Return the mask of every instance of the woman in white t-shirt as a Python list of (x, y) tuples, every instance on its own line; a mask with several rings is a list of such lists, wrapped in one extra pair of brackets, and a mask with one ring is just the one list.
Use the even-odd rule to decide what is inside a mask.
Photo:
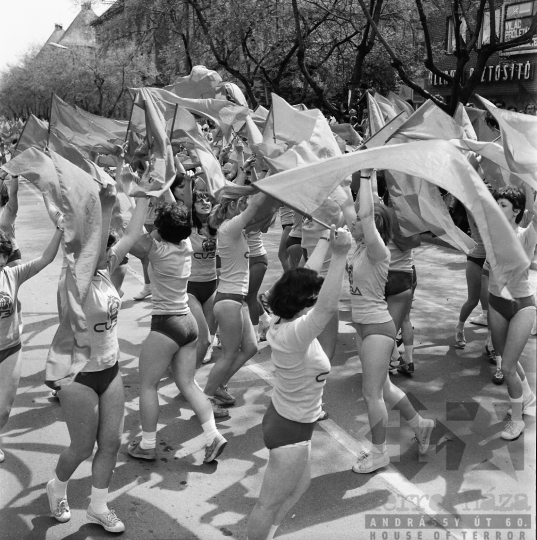
[(12, 267), (22, 264), (21, 253), (15, 238), (15, 222), (18, 210), (18, 177), (12, 175), (9, 181), (9, 189), (7, 184), (8, 174), (1, 183), (0, 188), (0, 229), (6, 233), (12, 244), (13, 250), (7, 262), (7, 266)]
[(245, 229), (253, 220), (260, 219), (260, 215), (275, 210), (264, 194), (256, 194), (248, 199), (223, 197), (213, 209), (209, 218), (209, 225), (217, 230), (218, 248), (221, 261), (220, 277), (213, 309), (219, 328), (222, 345), (222, 355), (211, 370), (204, 392), (214, 405), (216, 397), (220, 403), (235, 404), (235, 398), (228, 393), (226, 386), (231, 377), (252, 357), (257, 353), (257, 341), (253, 325), (250, 319), (248, 307), (245, 300), (249, 284), (249, 249)]
[(143, 236), (138, 245), (146, 252), (150, 263), (149, 270), (153, 306), (150, 332), (142, 346), (139, 363), (140, 379), (140, 414), (143, 438), (131, 441), (128, 447), (128, 454), (139, 459), (156, 460), (156, 433), (159, 414), (158, 385), (167, 368), (171, 365), (175, 381), (182, 394), (189, 403), (201, 424), (206, 440), (205, 463), (212, 462), (223, 450), (228, 441), (217, 431), (210, 402), (198, 386), (194, 378), (196, 366), (196, 349), (198, 334), (198, 326), (188, 304), (187, 283), (190, 276), (192, 247), (189, 237), (193, 231), (189, 211), (183, 203), (167, 203), (156, 207), (155, 232)]
[(359, 194), (359, 208), (356, 220), (352, 224), (351, 232), (358, 245), (348, 263), (353, 325), (357, 333), (358, 350), (362, 366), (362, 391), (367, 409), (370, 428), (371, 444), (370, 450), (361, 452), (352, 470), (358, 474), (370, 473), (390, 463), (386, 445), (386, 432), (388, 416), (386, 404), (398, 410), (414, 431), (419, 444), (419, 454), (426, 454), (435, 422), (420, 416), (401, 389), (391, 383), (388, 374), (389, 363), (396, 336), (395, 326), (385, 298), (385, 290), (390, 260), (390, 252), (387, 246), (392, 234), (391, 218), (387, 208), (382, 205), (374, 205), (371, 174), (376, 175), (375, 171), (361, 171)]
[[(269, 460), (258, 501), (249, 518), (247, 536), (249, 540), (264, 540), (272, 537), (286, 515), (308, 488), (310, 481), (310, 467), (311, 439), (316, 422), (321, 413), (323, 388), (331, 368), (330, 361), (317, 338), (337, 310), (346, 260), (346, 256), (351, 244), (351, 235), (341, 228), (337, 232), (333, 225), (329, 242), (332, 249), (331, 261), (325, 280), (316, 271), (309, 268), (288, 269), (273, 288), (269, 300), (270, 308), (274, 314), (267, 336), (272, 352), (272, 360), (275, 366), (275, 383), (271, 402), (263, 418), (263, 433), (265, 445), (269, 450)], [(321, 268), (326, 252), (325, 248), (317, 266)], [(318, 243), (325, 244), (328, 238), (322, 236)], [(316, 257), (315, 250), (310, 261)]]
[[(498, 366), (502, 371), (507, 384), (511, 405), (511, 419), (501, 433), (501, 438), (508, 440), (516, 440), (526, 427), (522, 415), (530, 412), (530, 407), (534, 412), (537, 400), (529, 385), (525, 372), (519, 361), (521, 355), (529, 338), (532, 326), (535, 320), (535, 301), (534, 292), (529, 281), (529, 266), (520, 273), (508, 291), (513, 298), (509, 300), (501, 296), (501, 292), (494, 276), (494, 268), (490, 270), (489, 287), (489, 308), (488, 313), (489, 325), (492, 335), (492, 340)], [(501, 210), (514, 230), (530, 261), (537, 245), (537, 200), (534, 205), (532, 222), (525, 228), (518, 226), (523, 217), (526, 200), (525, 192), (513, 185), (499, 190), (494, 196)]]
[(117, 323), (121, 302), (119, 295), (110, 278), (111, 275), (140, 236), (148, 206), (148, 199), (139, 199), (134, 212), (124, 235), (117, 244), (108, 249), (107, 245), (102, 246), (99, 261), (83, 308), (87, 323), (91, 352), (90, 359), (71, 384), (58, 388), (57, 393), (71, 440), (69, 447), (60, 454), (54, 478), (48, 482), (46, 489), (52, 516), (60, 522), (68, 522), (71, 516), (67, 500), (67, 483), (81, 463), (92, 456), (96, 442), (97, 448), (92, 465), (92, 485), (90, 502), (86, 515), (87, 520), (102, 526), (106, 531), (118, 533), (125, 530), (125, 526), (112, 509), (107, 507), (108, 490), (114, 470), (123, 432), (124, 418), (124, 390), (118, 362), (120, 354), (117, 332)]
[[(59, 247), (63, 232), (63, 218), (59, 217), (56, 225), (57, 229), (49, 245), (42, 256), (29, 262), (12, 267), (8, 266), (8, 261), (14, 250), (11, 239), (4, 231), (0, 230), (0, 432), (7, 423), (20, 379), (21, 365), (21, 341), (23, 326), (20, 303), (18, 299), (18, 290), (23, 283), (34, 276), (54, 260)], [(0, 449), (0, 462), (4, 461), (4, 453)]]

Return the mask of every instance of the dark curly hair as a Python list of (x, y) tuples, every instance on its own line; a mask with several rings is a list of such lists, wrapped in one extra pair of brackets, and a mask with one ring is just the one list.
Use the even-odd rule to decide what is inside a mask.
[[(198, 232), (202, 229), (203, 225), (200, 219), (197, 215), (195, 211), (195, 207), (194, 206), (197, 201), (202, 199), (208, 196), (206, 191), (194, 190), (192, 200), (192, 211), (191, 213), (193, 225), (197, 230)], [(209, 223), (208, 228), (210, 236), (217, 236), (217, 229), (213, 228)]]
[(386, 244), (392, 239), (393, 235), (392, 228), (393, 226), (392, 221), (392, 217), (388, 209), (384, 205), (378, 204), (374, 208), (374, 219), (376, 227), (384, 243)]
[(4, 231), (0, 230), (0, 253), (3, 254), (7, 254), (9, 258), (13, 251), (13, 245), (7, 234)]
[(521, 189), (517, 187), (512, 186), (508, 186), (498, 190), (494, 193), (494, 197), (497, 202), (500, 199), (504, 199), (509, 201), (512, 205), (514, 210), (519, 210), (519, 212), (515, 218), (515, 222), (519, 224), (523, 217), (526, 204), (526, 196), (525, 192)]
[(156, 209), (156, 217), (153, 223), (157, 229), (159, 234), (163, 240), (174, 244), (178, 244), (182, 241), (190, 236), (192, 226), (190, 214), (185, 205), (181, 203), (162, 203)]
[(316, 271), (306, 268), (297, 268), (286, 271), (276, 283), (269, 297), (268, 302), (271, 309), (274, 314), (284, 319), (291, 319), (304, 308), (310, 307), (315, 304), (324, 279)]
[(0, 190), (0, 207), (4, 207), (8, 203), (10, 198), (9, 196), (9, 192), (7, 186), (5, 182), (4, 181), (1, 185)]

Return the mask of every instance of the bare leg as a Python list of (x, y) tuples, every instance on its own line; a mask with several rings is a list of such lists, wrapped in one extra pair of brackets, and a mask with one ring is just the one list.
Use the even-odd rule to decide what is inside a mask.
[(399, 294), (389, 296), (386, 298), (388, 306), (388, 310), (394, 322), (397, 331), (401, 328), (404, 318), (409, 311), (411, 307), (413, 293), (411, 288)]
[(196, 365), (200, 366), (211, 343), (209, 328), (206, 320), (204, 311), (202, 306), (196, 298), (192, 295), (188, 293), (188, 305), (198, 325), (198, 337), (196, 351)]
[(282, 266), (284, 272), (289, 269), (289, 260), (286, 245), (287, 239), (292, 228), (292, 226), (285, 226), (283, 229), (278, 251), (278, 257)]
[(246, 301), (248, 305), (251, 320), (253, 325), (259, 324), (259, 317), (263, 312), (263, 307), (258, 298), (258, 293), (267, 269), (267, 265), (263, 263), (255, 263), (250, 266), (249, 281), (249, 286), (248, 293), (246, 297)]
[(467, 261), (466, 266), (466, 278), (468, 290), (468, 296), (466, 301), (461, 308), (459, 317), (459, 321), (457, 325), (457, 331), (461, 332), (464, 328), (464, 324), (474, 309), (478, 304), (481, 296), (482, 286), (482, 267), (471, 261)]
[(94, 457), (92, 465), (92, 485), (98, 489), (108, 488), (110, 483), (117, 459), (117, 454), (121, 444), (121, 437), (123, 433), (124, 419), (124, 392), (122, 379), (119, 372), (107, 389), (99, 398), (99, 416), (97, 438), (97, 450)]
[(8, 421), (13, 403), (15, 398), (20, 379), (21, 367), (22, 350), (20, 350), (5, 359), (0, 365), (0, 432), (4, 427)]
[(291, 246), (287, 249), (287, 253), (289, 258), (289, 269), (298, 268), (303, 254), (302, 249), (300, 244), (296, 244)]
[(268, 534), (272, 525), (279, 525), (289, 510), (308, 488), (310, 479), (309, 463), (310, 453), (310, 445), (288, 448), (277, 448), (270, 450), (269, 463), (263, 479), (260, 496), (248, 520), (247, 531), (248, 540), (266, 540)]

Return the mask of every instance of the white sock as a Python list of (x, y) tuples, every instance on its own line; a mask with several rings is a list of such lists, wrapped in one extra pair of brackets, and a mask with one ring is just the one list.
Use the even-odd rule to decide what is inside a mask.
[(511, 408), (511, 419), (515, 421), (522, 421), (522, 419), (523, 397), (521, 395), (520, 398), (511, 398), (510, 396)]
[(267, 535), (266, 540), (273, 540), (275, 533), (278, 527), (278, 525), (272, 525), (269, 532), (268, 537)]
[(501, 370), (502, 361), (502, 357), (500, 355), (496, 355), (497, 368)]
[(269, 315), (268, 315), (264, 310), (262, 315), (260, 315), (259, 319), (263, 324), (265, 327), (269, 325), (271, 319)]
[(107, 504), (108, 494), (108, 488), (100, 489), (92, 486), (91, 492), (90, 505), (93, 511), (98, 514), (108, 513), (109, 511)]
[(378, 445), (372, 444), (371, 443), (371, 448), (372, 452), (380, 454), (385, 453), (387, 449), (386, 447), (386, 443), (383, 443)]
[(142, 439), (140, 443), (140, 447), (145, 450), (148, 449), (152, 449), (156, 448), (156, 431), (154, 432), (148, 432), (142, 431)]
[(416, 434), (420, 434), (419, 433), (423, 420), (423, 418), (417, 413), (415, 417), (410, 420), (407, 421), (410, 427), (413, 429)]
[(522, 396), (524, 401), (526, 401), (533, 393), (529, 385), (527, 377), (525, 379), (521, 380), (523, 394)]
[(203, 424), (201, 426), (203, 430), (206, 440), (206, 445), (211, 445), (214, 439), (218, 435), (218, 431), (215, 422), (214, 417), (209, 420)]
[(68, 481), (63, 482), (58, 479), (57, 475), (55, 475), (54, 480), (51, 487), (53, 495), (57, 498), (60, 499), (66, 498), (66, 493), (67, 489)]

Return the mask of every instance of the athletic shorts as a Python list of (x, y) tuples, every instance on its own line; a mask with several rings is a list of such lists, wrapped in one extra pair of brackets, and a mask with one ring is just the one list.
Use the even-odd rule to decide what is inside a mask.
[(535, 310), (535, 298), (533, 295), (519, 298), (515, 298), (512, 300), (501, 298), (489, 293), (489, 303), (505, 320), (510, 321), (519, 311), (532, 309)]
[(286, 241), (286, 249), (289, 249), (291, 246), (296, 245), (301, 245), (301, 238), (299, 237), (288, 236), (287, 240)]
[(92, 389), (99, 396), (103, 394), (117, 375), (119, 371), (119, 365), (117, 361), (113, 366), (100, 371), (90, 372), (81, 372), (76, 375), (74, 382), (84, 385)]
[(282, 223), (281, 226), (282, 226), (282, 230), (285, 230), (286, 228), (291, 227), (292, 229), (293, 223)]
[(16, 345), (7, 349), (1, 350), (0, 353), (0, 364), (10, 356), (21, 350), (22, 346), (20, 342), (19, 344)]
[(217, 292), (215, 297), (214, 304), (215, 305), (219, 302), (225, 300), (230, 300), (238, 303), (242, 305), (245, 305), (245, 296), (243, 295), (238, 294), (226, 293)]
[(268, 267), (268, 258), (267, 254), (266, 254), (258, 256), (249, 258), (249, 267), (251, 267), (255, 264), (266, 264), (264, 265)]
[(187, 293), (195, 297), (201, 305), (205, 304), (211, 297), (217, 288), (218, 281), (217, 279), (205, 282), (193, 282), (189, 281), (187, 285)]
[(198, 327), (195, 319), (191, 312), (184, 314), (152, 315), (151, 322), (151, 331), (160, 333), (175, 341), (180, 348), (196, 340), (198, 336)]
[(353, 327), (354, 326), (359, 336), (361, 337), (362, 341), (369, 335), (382, 335), (386, 336), (395, 340), (397, 332), (394, 324), (393, 319), (385, 323), (362, 324), (364, 323), (353, 323)]
[(21, 254), (20, 249), (17, 249), (13, 251), (7, 260), (7, 264), (17, 260), (21, 260)]
[(274, 407), (271, 401), (262, 421), (262, 426), (264, 442), (265, 446), (270, 450), (276, 448), (311, 441), (314, 428), (317, 422), (307, 423), (296, 422), (285, 418), (279, 414)]
[(412, 265), (413, 272), (412, 277), (412, 286), (413, 294), (417, 286), (417, 274), (416, 269), (414, 265)]
[(216, 258), (216, 268), (219, 269), (221, 268), (221, 259), (219, 255), (217, 253)]
[(406, 291), (412, 289), (413, 279), (413, 273), (398, 271), (389, 270), (387, 279), (385, 287), (385, 297), (396, 295)]
[(474, 257), (467, 255), (467, 261), (470, 261), (478, 265), (482, 268), (486, 260), (486, 258), (480, 258)]

